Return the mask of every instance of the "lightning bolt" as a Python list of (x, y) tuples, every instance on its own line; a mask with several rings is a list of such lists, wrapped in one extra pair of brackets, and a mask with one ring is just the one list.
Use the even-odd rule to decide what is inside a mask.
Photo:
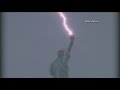
[(71, 29), (69, 27), (67, 23), (67, 19), (64, 13), (62, 12), (57, 12), (62, 19), (63, 21), (63, 25), (65, 29), (71, 37), (72, 34), (73, 36), (73, 33)]

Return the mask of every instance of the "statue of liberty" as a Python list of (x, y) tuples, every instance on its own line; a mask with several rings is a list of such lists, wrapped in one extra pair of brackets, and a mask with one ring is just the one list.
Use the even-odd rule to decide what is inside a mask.
[(70, 52), (73, 45), (74, 38), (73, 34), (70, 38), (70, 43), (68, 48), (67, 49), (63, 49), (58, 51), (58, 56), (50, 65), (50, 75), (54, 78), (68, 78), (69, 76), (69, 72), (68, 61), (70, 58)]

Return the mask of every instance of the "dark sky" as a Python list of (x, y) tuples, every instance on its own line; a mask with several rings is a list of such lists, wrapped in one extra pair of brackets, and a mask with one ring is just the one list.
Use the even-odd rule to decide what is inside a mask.
[[(4, 77), (38, 77), (42, 78), (51, 77), (49, 73), (49, 66), (52, 61), (57, 57), (57, 51), (60, 49), (69, 47), (68, 46), (70, 41), (67, 35), (64, 31), (61, 21), (57, 14), (54, 12), (6, 12), (5, 14), (4, 12), (3, 25), (3, 36), (4, 56), (3, 60)], [(71, 57), (69, 61), (70, 77), (76, 78), (81, 77), (81, 78), (86, 77), (116, 77), (117, 69), (117, 36), (117, 13), (103, 12), (83, 12), (73, 12), (68, 12), (70, 13), (65, 13), (68, 19), (69, 24), (73, 30), (75, 34), (75, 40), (73, 48), (72, 47)], [(97, 20), (100, 22), (98, 23), (85, 23), (85, 20)]]

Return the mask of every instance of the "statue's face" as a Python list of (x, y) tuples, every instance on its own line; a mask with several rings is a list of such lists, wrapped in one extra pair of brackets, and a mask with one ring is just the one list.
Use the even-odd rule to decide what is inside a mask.
[(64, 50), (59, 50), (58, 53), (58, 57), (62, 57), (64, 54)]

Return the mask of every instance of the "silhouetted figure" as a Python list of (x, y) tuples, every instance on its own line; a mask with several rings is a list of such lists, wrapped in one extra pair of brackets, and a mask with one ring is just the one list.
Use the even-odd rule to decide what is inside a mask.
[(52, 78), (68, 78), (69, 76), (68, 60), (70, 59), (70, 52), (73, 45), (74, 37), (75, 36), (71, 36), (70, 39), (71, 40), (68, 48), (66, 49), (68, 50), (62, 49), (64, 50), (60, 50), (58, 51), (58, 55), (57, 60), (56, 58), (50, 66), (50, 75), (54, 77)]

